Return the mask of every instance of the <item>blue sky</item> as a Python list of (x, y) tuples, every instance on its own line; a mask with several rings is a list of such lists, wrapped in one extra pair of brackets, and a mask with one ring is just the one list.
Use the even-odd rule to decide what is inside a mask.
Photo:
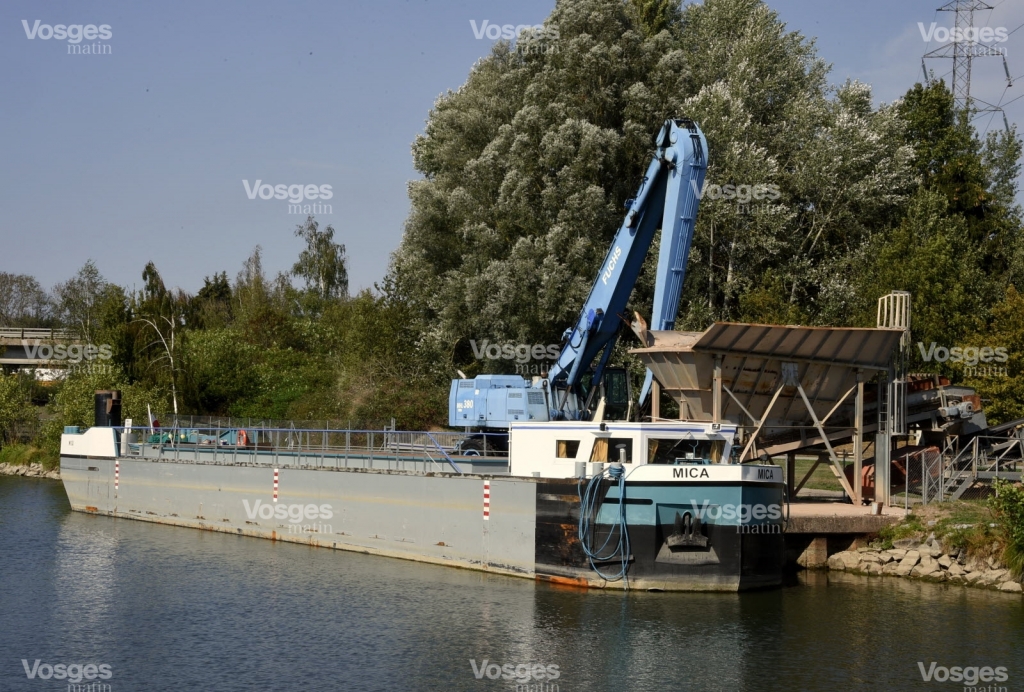
[[(550, 13), (554, 0), (315, 2), (26, 2), (6, 0), (0, 12), (0, 134), (0, 271), (33, 274), (47, 287), (70, 276), (91, 257), (108, 280), (137, 287), (146, 261), (155, 261), (167, 284), (195, 292), (205, 276), (225, 269), (232, 279), (255, 245), (261, 244), (268, 272), (288, 271), (302, 247), (292, 230), (305, 217), (289, 214), (288, 201), (249, 199), (243, 180), (273, 185), (331, 185), (333, 214), (316, 214), (347, 247), (353, 290), (371, 286), (385, 275), (389, 254), (398, 246), (409, 207), (405, 185), (416, 176), (409, 149), (439, 94), (462, 85), (473, 63), (488, 53), (493, 41), (476, 38), (471, 23), (538, 24)], [(917, 23), (953, 26), (951, 13), (936, 12), (937, 0), (837, 2), (778, 0), (768, 3), (791, 29), (816, 38), (820, 57), (833, 64), (832, 82), (853, 78), (872, 84), (877, 101), (891, 102), (921, 77), (921, 55), (939, 44), (923, 42)], [(1022, 79), (1008, 90), (1000, 58), (976, 60), (971, 93), (994, 104), (1024, 95), (1024, 32), (1021, 28), (1005, 42), (1011, 75)], [(40, 24), (110, 25), (109, 55), (69, 55), (67, 40), (27, 38), (22, 19), (32, 26)], [(994, 10), (977, 14), (976, 26), (1006, 27), (1009, 33), (1024, 23), (1024, 3), (994, 0)], [(1006, 108), (1011, 123), (1024, 120), (1024, 97)], [(937, 75), (951, 70), (947, 60), (933, 62)], [(978, 122), (981, 128), (1002, 126), (999, 117)]]

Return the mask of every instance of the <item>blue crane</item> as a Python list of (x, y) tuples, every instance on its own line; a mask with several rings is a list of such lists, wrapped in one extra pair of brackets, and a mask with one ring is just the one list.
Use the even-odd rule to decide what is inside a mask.
[[(628, 211), (613, 240), (575, 325), (564, 332), (562, 351), (546, 378), (530, 382), (517, 375), (483, 375), (451, 382), (449, 425), (507, 429), (509, 422), (524, 420), (588, 420), (594, 413), (596, 393), (602, 390), (609, 361), (622, 327), (629, 322), (624, 312), (657, 231), (661, 231), (651, 329), (672, 330), (675, 324), (707, 166), (707, 141), (696, 123), (687, 119), (667, 120), (655, 138), (656, 150), (635, 197), (627, 202)], [(654, 376), (648, 369), (640, 396), (641, 403), (646, 399)]]

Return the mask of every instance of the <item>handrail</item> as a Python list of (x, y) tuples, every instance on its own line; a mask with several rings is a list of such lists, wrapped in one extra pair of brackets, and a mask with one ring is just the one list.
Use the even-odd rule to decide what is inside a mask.
[[(468, 434), (460, 431), (441, 431), (433, 433), (428, 431), (362, 430), (276, 428), (250, 426), (208, 428), (204, 426), (182, 427), (173, 426), (152, 428), (144, 424), (139, 426), (111, 426), (118, 436), (125, 432), (134, 433), (142, 437), (132, 445), (159, 444), (161, 457), (165, 450), (178, 458), (183, 449), (189, 454), (198, 454), (203, 448), (216, 454), (221, 450), (234, 452), (233, 460), (239, 450), (271, 451), (275, 454), (300, 455), (307, 454), (323, 463), (325, 457), (344, 456), (347, 462), (349, 455), (368, 455), (371, 460), (383, 452), (384, 458), (399, 462), (403, 453), (421, 451), (431, 463), (437, 466), (431, 451), (436, 449), (456, 473), (465, 473), (449, 452), (455, 449)], [(247, 441), (239, 446), (236, 434), (240, 430), (247, 430)], [(150, 436), (157, 436), (153, 442), (146, 442)], [(444, 444), (438, 437), (445, 435)], [(468, 433), (474, 437), (483, 433)]]
[(462, 470), (441, 446), (430, 432), (426, 432), (427, 437), (432, 441), (451, 466), (454, 468), (457, 473), (462, 474)]
[(33, 328), (22, 328), (0, 327), (0, 338), (26, 339), (30, 338), (41, 339), (76, 340), (80, 338), (79, 332), (69, 329)]

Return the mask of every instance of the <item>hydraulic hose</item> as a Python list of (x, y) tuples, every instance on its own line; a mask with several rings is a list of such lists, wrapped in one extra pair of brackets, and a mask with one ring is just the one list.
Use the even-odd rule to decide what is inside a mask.
[[(602, 544), (598, 547), (594, 547), (594, 534), (601, 497), (601, 483), (605, 474), (596, 474), (587, 482), (585, 491), (582, 491), (583, 479), (579, 481), (577, 488), (580, 501), (580, 517), (578, 535), (581, 546), (592, 569), (603, 579), (611, 582), (623, 580), (628, 590), (628, 570), (630, 554), (630, 546), (626, 514), (625, 474), (622, 464), (614, 464), (608, 468), (608, 477), (618, 483), (618, 512)], [(617, 572), (610, 574), (603, 573), (596, 563), (601, 562), (613, 562), (619, 560), (619, 568)]]

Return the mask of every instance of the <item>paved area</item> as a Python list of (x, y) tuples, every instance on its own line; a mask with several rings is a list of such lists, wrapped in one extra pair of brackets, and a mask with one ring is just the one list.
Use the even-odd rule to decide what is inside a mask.
[[(848, 517), (871, 516), (873, 508), (869, 505), (859, 506), (843, 502), (829, 501), (797, 501), (790, 504), (790, 517), (833, 516)], [(901, 518), (906, 515), (903, 507), (891, 507), (884, 507), (882, 511), (883, 515)]]

